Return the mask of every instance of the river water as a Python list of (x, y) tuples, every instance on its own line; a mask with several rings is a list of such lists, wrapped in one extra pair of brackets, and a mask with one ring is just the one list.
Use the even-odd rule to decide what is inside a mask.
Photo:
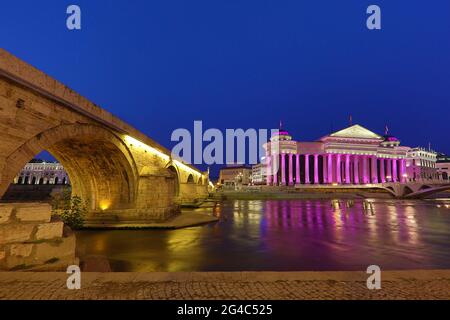
[(371, 208), (365, 209), (362, 199), (353, 203), (342, 200), (231, 200), (220, 203), (213, 208), (199, 210), (214, 212), (220, 219), (217, 223), (178, 230), (141, 230), (85, 231), (77, 232), (78, 249), (82, 255), (102, 255), (108, 258), (114, 271), (261, 271), (348, 270), (364, 270), (370, 265), (378, 265), (384, 270), (450, 268), (450, 199), (444, 199), (404, 201), (371, 199)]

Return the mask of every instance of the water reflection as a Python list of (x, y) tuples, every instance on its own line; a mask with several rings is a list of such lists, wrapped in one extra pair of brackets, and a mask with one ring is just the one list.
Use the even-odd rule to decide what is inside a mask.
[(368, 265), (376, 264), (385, 269), (450, 268), (450, 254), (447, 249), (450, 238), (450, 200), (416, 201), (370, 200), (349, 202), (336, 199), (332, 200), (280, 200), (250, 201), (240, 200), (224, 202), (209, 210), (221, 219), (215, 224), (178, 230), (83, 231), (78, 233), (79, 252), (83, 255), (104, 255), (110, 258), (114, 271), (203, 271), (258, 270), (364, 270)]

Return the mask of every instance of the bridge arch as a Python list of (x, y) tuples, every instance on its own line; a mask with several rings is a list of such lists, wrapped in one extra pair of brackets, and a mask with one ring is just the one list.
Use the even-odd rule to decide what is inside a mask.
[(405, 196), (413, 193), (414, 192), (409, 186), (405, 186), (404, 189), (403, 195)]
[(136, 198), (138, 173), (134, 161), (125, 143), (115, 134), (103, 127), (84, 124), (68, 124), (54, 127), (36, 135), (24, 143), (6, 158), (5, 165), (1, 173), (0, 196), (4, 193), (17, 174), (24, 166), (28, 162), (41, 152), (45, 150), (51, 153), (65, 168), (69, 176), (72, 187), (72, 194), (77, 195), (88, 202), (90, 211), (128, 208), (133, 206)]
[(178, 197), (180, 192), (180, 176), (179, 171), (176, 165), (171, 162), (166, 166), (166, 168), (170, 174), (172, 174), (174, 178), (174, 193), (175, 197)]

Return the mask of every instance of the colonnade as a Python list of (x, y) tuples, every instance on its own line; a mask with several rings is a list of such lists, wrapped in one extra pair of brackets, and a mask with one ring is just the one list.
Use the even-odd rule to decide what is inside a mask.
[(322, 184), (370, 184), (392, 182), (406, 182), (406, 164), (405, 159), (391, 158), (378, 158), (377, 156), (363, 155), (329, 153), (325, 154), (304, 154), (282, 153), (281, 154), (268, 156), (266, 162), (267, 168), (267, 185), (274, 185)]

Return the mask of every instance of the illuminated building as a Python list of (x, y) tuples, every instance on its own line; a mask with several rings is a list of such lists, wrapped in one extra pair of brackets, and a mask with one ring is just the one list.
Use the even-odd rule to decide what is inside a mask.
[(437, 153), (431, 150), (427, 150), (424, 148), (416, 147), (418, 148), (411, 148), (407, 153), (407, 172), (409, 181), (420, 181), (425, 180), (438, 179), (438, 175), (436, 167)]
[(267, 168), (264, 159), (264, 157), (262, 163), (256, 164), (252, 166), (252, 175), (251, 180), (253, 185), (262, 185), (266, 184), (267, 176)]
[(226, 188), (235, 187), (245, 185), (249, 185), (251, 182), (252, 168), (244, 165), (229, 165), (220, 170), (219, 179), (219, 184)]
[(444, 154), (438, 154), (436, 164), (436, 168), (439, 178), (443, 180), (450, 180), (450, 156), (448, 156)]
[[(407, 159), (411, 159), (410, 148), (400, 145), (400, 141), (395, 137), (388, 134), (387, 129), (384, 136), (379, 135), (359, 125), (352, 126), (325, 136), (314, 142), (306, 142), (294, 141), (288, 131), (280, 129), (278, 133), (271, 137), (270, 142), (264, 145), (267, 159), (266, 164), (267, 176), (266, 185), (308, 185), (331, 184), (335, 185), (352, 184), (371, 184), (391, 182), (406, 182), (410, 180), (409, 173), (407, 169)], [(436, 170), (431, 165), (430, 169)]]
[(69, 184), (69, 179), (67, 174), (63, 167), (60, 163), (52, 162), (48, 162), (40, 160), (33, 160), (24, 167), (16, 177), (14, 180), (15, 184), (35, 185), (50, 184)]

